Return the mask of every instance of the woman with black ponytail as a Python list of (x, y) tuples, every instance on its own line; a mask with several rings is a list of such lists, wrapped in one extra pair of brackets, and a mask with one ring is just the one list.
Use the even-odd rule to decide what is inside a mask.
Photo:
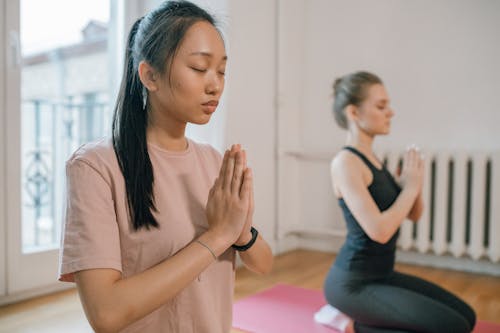
[(246, 154), (240, 145), (234, 145), (222, 156), (211, 146), (195, 142), (185, 137), (186, 123), (206, 124), (215, 111), (224, 88), (224, 75), (227, 58), (223, 41), (212, 16), (192, 3), (185, 1), (168, 1), (136, 22), (129, 33), (122, 83), (114, 112), (112, 138), (89, 143), (79, 148), (67, 161), (67, 206), (61, 251), (60, 280), (76, 282), (84, 310), (91, 325), (98, 332), (200, 332), (230, 332), (236, 250), (246, 266), (257, 273), (268, 273), (272, 265), (272, 254), (268, 245), (252, 225), (254, 204), (252, 173), (246, 162)]

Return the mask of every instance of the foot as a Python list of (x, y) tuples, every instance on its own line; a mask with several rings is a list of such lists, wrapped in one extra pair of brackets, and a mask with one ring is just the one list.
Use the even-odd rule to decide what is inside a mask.
[[(352, 321), (350, 318), (331, 305), (327, 304), (328, 305), (323, 306), (319, 311), (315, 313), (314, 317), (315, 321), (319, 323), (333, 328), (338, 331), (343, 332), (354, 333)], [(351, 331), (346, 330), (351, 323)]]
[(354, 327), (354, 323), (353, 320), (349, 320), (349, 322), (345, 328), (344, 331), (344, 333), (355, 333)]

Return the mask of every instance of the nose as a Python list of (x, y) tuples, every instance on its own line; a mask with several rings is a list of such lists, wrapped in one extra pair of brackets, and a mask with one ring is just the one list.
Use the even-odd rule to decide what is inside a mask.
[(389, 108), (389, 113), (388, 114), (389, 118), (392, 118), (394, 115), (394, 110), (391, 108)]
[(207, 79), (207, 81), (205, 87), (205, 91), (207, 94), (216, 96), (216, 95), (220, 94), (223, 88), (224, 84), (224, 76), (223, 76), (218, 73), (212, 73)]

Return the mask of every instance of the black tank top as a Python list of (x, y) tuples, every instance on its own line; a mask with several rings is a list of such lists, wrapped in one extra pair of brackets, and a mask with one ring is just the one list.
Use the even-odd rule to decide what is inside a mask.
[[(399, 229), (386, 244), (380, 244), (370, 239), (359, 224), (342, 198), (338, 200), (346, 222), (347, 230), (347, 235), (346, 240), (336, 258), (335, 265), (345, 270), (369, 273), (387, 273), (393, 270), (394, 267), (396, 244), (399, 233)], [(368, 190), (380, 211), (384, 211), (392, 205), (400, 193), (401, 189), (392, 176), (383, 165), (381, 169), (376, 168), (361, 152), (352, 147), (343, 147), (356, 155), (366, 164), (373, 174), (373, 182), (368, 186)]]

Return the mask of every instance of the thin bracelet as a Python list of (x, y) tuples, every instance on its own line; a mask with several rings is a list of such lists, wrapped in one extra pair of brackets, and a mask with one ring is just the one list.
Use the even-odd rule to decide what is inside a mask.
[(210, 247), (205, 244), (199, 240), (194, 241), (198, 243), (201, 245), (207, 249), (208, 249), (208, 250), (212, 255), (215, 260), (217, 260), (217, 257)]

